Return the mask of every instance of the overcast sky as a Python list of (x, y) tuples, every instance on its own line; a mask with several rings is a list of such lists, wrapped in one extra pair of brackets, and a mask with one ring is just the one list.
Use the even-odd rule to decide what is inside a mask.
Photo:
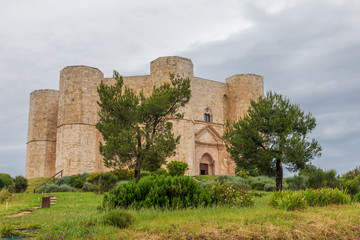
[(336, 169), (338, 173), (343, 173), (360, 165), (360, 1), (356, 0), (290, 0), (253, 0), (249, 1), (187, 0), (176, 1), (172, 0), (131, 0), (127, 1), (107, 0), (34, 0), (30, 1), (10, 0), (0, 0), (0, 172), (6, 172), (12, 175), (25, 175), (25, 165), (29, 94), (36, 89), (58, 89), (60, 69), (70, 65), (86, 65), (99, 68), (107, 77), (111, 77), (114, 68), (124, 75), (134, 75), (149, 74), (150, 62), (158, 57), (175, 55), (193, 59), (195, 76), (220, 81), (236, 73), (256, 73), (264, 76), (265, 88), (285, 95), (307, 112), (311, 112), (317, 120), (317, 127), (312, 136), (316, 138), (323, 148), (322, 157), (313, 161), (316, 166), (327, 169)]

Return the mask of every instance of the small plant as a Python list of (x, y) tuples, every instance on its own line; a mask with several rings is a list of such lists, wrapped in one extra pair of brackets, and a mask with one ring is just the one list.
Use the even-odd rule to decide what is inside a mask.
[(28, 182), (26, 178), (22, 176), (16, 176), (14, 180), (14, 189), (16, 193), (20, 193), (25, 192), (28, 186)]
[(1, 191), (0, 192), (0, 203), (5, 203), (3, 202), (7, 201), (11, 200), (12, 194), (7, 188), (8, 187), (3, 187)]
[(173, 161), (169, 163), (168, 163), (166, 167), (167, 167), (168, 171), (171, 176), (183, 176), (188, 169), (188, 164), (184, 162), (178, 161)]
[(103, 217), (103, 223), (105, 224), (114, 226), (120, 228), (126, 228), (130, 226), (134, 221), (134, 219), (133, 215), (128, 212), (124, 210), (119, 209), (115, 209), (105, 213)]
[(335, 189), (323, 188), (325, 189), (308, 189), (300, 191), (282, 191), (274, 192), (270, 200), (270, 205), (277, 208), (284, 209), (289, 211), (293, 210), (306, 208), (308, 206), (325, 206), (331, 204), (347, 204), (351, 202), (351, 198), (347, 195), (346, 191)]
[(360, 203), (360, 193), (359, 193), (355, 195), (354, 194), (353, 201), (353, 202), (358, 203)]

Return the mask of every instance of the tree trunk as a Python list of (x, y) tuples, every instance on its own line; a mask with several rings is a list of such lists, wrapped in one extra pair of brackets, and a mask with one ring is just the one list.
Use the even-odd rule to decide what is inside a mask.
[(283, 172), (282, 166), (281, 159), (277, 159), (276, 164), (276, 189), (277, 191), (282, 190), (282, 186)]
[(135, 173), (136, 184), (137, 183), (138, 183), (140, 179), (140, 170), (139, 169), (135, 169), (134, 173)]
[(141, 137), (139, 133), (137, 134), (138, 146), (138, 153), (136, 159), (137, 157), (136, 161), (134, 174), (135, 174), (136, 183), (138, 183), (140, 179), (141, 163), (141, 156), (142, 158), (140, 151), (142, 145), (141, 141)]

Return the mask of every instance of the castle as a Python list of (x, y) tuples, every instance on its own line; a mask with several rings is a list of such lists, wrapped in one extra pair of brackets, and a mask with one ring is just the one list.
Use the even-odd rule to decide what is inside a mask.
[[(60, 90), (35, 90), (30, 95), (30, 103), (28, 127), (26, 162), (26, 178), (49, 177), (63, 169), (66, 176), (86, 172), (100, 172), (109, 170), (103, 164), (102, 157), (99, 152), (99, 142), (102, 141), (102, 136), (95, 126), (99, 118), (97, 113), (99, 109), (97, 103), (98, 97), (97, 88), (102, 80), (106, 85), (115, 83), (114, 78), (105, 78), (102, 72), (96, 68), (84, 66), (68, 66), (60, 71)], [(263, 76), (252, 74), (237, 74), (226, 79), (226, 83), (195, 77), (193, 73), (193, 64), (190, 59), (173, 56), (171, 57), (160, 57), (150, 63), (150, 75), (124, 77), (124, 84), (138, 93), (142, 90), (145, 95), (149, 95), (154, 87), (169, 80), (169, 74), (173, 73), (189, 78), (192, 96), (189, 103), (183, 108), (184, 118), (173, 122), (174, 133), (181, 136), (180, 144), (176, 147), (176, 155), (168, 159), (170, 161), (175, 160), (187, 162), (189, 166), (188, 175), (212, 174), (234, 174), (235, 164), (230, 158), (222, 138), (226, 121), (235, 121), (245, 113), (250, 104), (250, 99), (256, 99), (264, 94)]]

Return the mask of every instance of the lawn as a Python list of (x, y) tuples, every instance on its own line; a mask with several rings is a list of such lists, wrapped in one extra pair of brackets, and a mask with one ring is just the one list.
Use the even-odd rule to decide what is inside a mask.
[(39, 209), (25, 216), (8, 219), (3, 217), (32, 205), (36, 205), (40, 194), (27, 193), (23, 194), (16, 194), (14, 199), (9, 206), (9, 210), (4, 210), (4, 204), (0, 205), (0, 229), (2, 233), (10, 233), (23, 228), (39, 230), (27, 234), (39, 239), (53, 239), (63, 236), (67, 239), (193, 239), (358, 239), (360, 235), (360, 204), (343, 205), (339, 206), (335, 205), (324, 207), (310, 207), (302, 211), (289, 212), (272, 208), (268, 204), (269, 193), (265, 193), (263, 198), (255, 198), (257, 204), (251, 208), (229, 207), (220, 206), (216, 207), (169, 211), (150, 209), (137, 211), (129, 210), (135, 217), (135, 223), (129, 228), (124, 230), (102, 224), (100, 220), (103, 214), (97, 210), (97, 206), (101, 203), (103, 196), (98, 194), (77, 192), (78, 193), (54, 193), (58, 201), (51, 208)]

